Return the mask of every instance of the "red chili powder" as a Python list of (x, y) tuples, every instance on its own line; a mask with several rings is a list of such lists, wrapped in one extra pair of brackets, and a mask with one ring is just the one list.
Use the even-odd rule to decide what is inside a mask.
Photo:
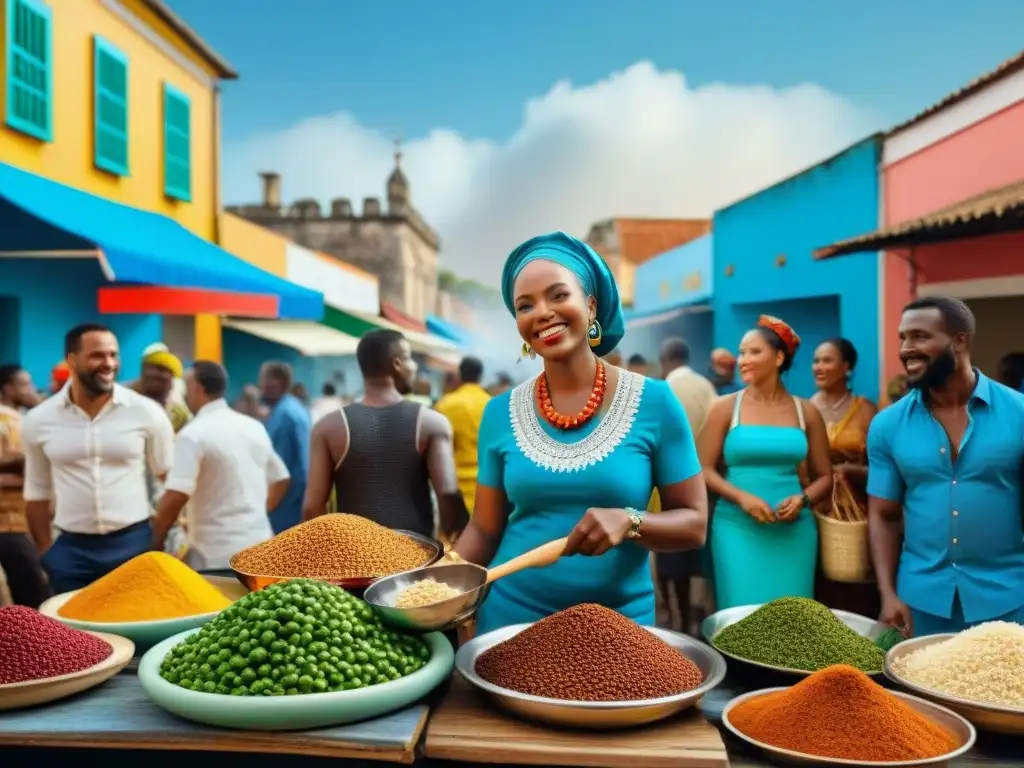
[(790, 688), (747, 700), (729, 711), (729, 721), (734, 727), (755, 740), (777, 747), (807, 754), (838, 759), (878, 762), (912, 761), (941, 756), (956, 749), (958, 743), (953, 735), (877, 684), (861, 671), (848, 666), (836, 665), (817, 672)]
[(113, 650), (108, 643), (90, 634), (64, 625), (29, 608), (21, 606), (0, 607), (0, 685), (43, 679), (73, 673), (95, 665), (110, 656)]

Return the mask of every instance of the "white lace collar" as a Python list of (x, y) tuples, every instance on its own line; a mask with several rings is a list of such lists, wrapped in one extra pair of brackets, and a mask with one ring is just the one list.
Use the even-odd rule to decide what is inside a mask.
[(609, 408), (596, 428), (587, 436), (576, 442), (560, 442), (549, 435), (542, 427), (534, 403), (534, 394), (537, 376), (515, 387), (510, 394), (509, 415), (516, 444), (522, 454), (539, 467), (557, 472), (575, 472), (600, 462), (610, 455), (628, 434), (634, 422), (644, 387), (645, 377), (626, 370), (620, 370), (617, 386)]

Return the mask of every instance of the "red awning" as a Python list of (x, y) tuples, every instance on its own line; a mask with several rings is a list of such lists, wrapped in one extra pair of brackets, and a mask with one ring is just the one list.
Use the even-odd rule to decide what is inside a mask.
[(98, 289), (98, 307), (101, 314), (142, 314), (187, 315), (207, 314), (269, 319), (279, 318), (279, 300), (278, 296), (207, 290), (149, 286), (111, 286)]
[(397, 325), (408, 330), (423, 333), (428, 332), (425, 323), (419, 321), (396, 307), (392, 304), (384, 301), (381, 306), (381, 313), (384, 318)]

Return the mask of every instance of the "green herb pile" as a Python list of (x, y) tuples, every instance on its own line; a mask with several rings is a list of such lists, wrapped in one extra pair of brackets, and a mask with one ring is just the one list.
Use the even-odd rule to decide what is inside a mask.
[(189, 638), (176, 645), (163, 661), (159, 672), (164, 679), (183, 688), (201, 692), (242, 696), (276, 696), (351, 690), (383, 683), (411, 674), (427, 664), (431, 652), (421, 639), (396, 633), (383, 626), (369, 605), (337, 587), (313, 580), (299, 579), (275, 584), (242, 598)]
[(869, 639), (858, 634), (844, 624), (824, 605), (806, 598), (783, 598), (766, 604), (747, 617), (719, 632), (711, 643), (724, 652), (755, 662), (792, 669), (813, 672), (838, 663), (851, 666), (867, 673), (877, 673), (883, 670), (885, 652)]

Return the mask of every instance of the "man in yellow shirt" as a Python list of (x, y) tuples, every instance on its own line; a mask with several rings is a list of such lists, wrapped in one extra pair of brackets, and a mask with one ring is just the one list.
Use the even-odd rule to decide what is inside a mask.
[(477, 440), (484, 409), (491, 396), (480, 383), (483, 375), (483, 364), (478, 358), (466, 357), (461, 360), (459, 367), (459, 385), (439, 400), (435, 408), (450, 421), (454, 434), (453, 439), (454, 457), (459, 487), (464, 499), (467, 510), (472, 514), (475, 498), (477, 474)]

